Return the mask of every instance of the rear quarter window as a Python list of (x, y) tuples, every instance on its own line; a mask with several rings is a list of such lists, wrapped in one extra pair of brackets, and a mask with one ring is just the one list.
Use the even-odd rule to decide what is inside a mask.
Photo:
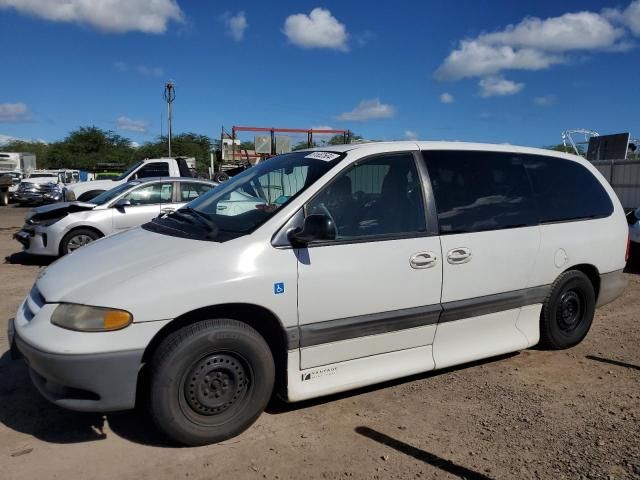
[(613, 204), (611, 199), (598, 179), (584, 166), (577, 162), (560, 158), (529, 155), (526, 160), (525, 166), (533, 187), (535, 197), (539, 212), (539, 222), (544, 223), (607, 217), (613, 213)]

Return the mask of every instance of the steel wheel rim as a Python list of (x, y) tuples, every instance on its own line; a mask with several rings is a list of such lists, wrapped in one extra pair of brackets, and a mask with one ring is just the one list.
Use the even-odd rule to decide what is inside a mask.
[(584, 296), (578, 290), (568, 290), (562, 294), (556, 312), (556, 316), (560, 329), (566, 332), (570, 332), (576, 329), (582, 322), (585, 310), (585, 303)]
[(92, 242), (93, 240), (91, 237), (85, 234), (74, 235), (67, 243), (67, 248), (68, 252), (72, 252)]
[(242, 408), (243, 402), (250, 394), (253, 388), (252, 371), (249, 365), (241, 356), (231, 352), (216, 352), (208, 354), (193, 362), (183, 377), (180, 386), (180, 404), (183, 412), (192, 422), (205, 426), (211, 426), (223, 423), (234, 417)]

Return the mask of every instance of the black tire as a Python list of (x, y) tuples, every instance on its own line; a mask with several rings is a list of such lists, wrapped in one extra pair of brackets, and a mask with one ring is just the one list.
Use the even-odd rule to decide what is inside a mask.
[(83, 246), (96, 240), (102, 236), (99, 233), (93, 230), (84, 228), (79, 228), (72, 230), (64, 236), (60, 244), (60, 255), (66, 255)]
[(5, 206), (9, 204), (9, 195), (8, 191), (0, 191), (0, 206)]
[(218, 172), (213, 175), (213, 181), (220, 183), (227, 181), (230, 178), (228, 174), (223, 172)]
[(179, 444), (195, 446), (219, 442), (236, 436), (251, 426), (264, 410), (272, 394), (275, 377), (275, 369), (272, 353), (262, 336), (251, 327), (239, 321), (227, 319), (216, 319), (198, 322), (176, 331), (164, 339), (152, 356), (150, 367), (149, 408), (151, 417), (158, 428), (168, 437)]
[(88, 202), (100, 194), (105, 192), (105, 190), (92, 190), (83, 193), (76, 199), (77, 201)]
[(542, 306), (541, 319), (540, 346), (547, 349), (556, 350), (568, 348), (576, 345), (584, 339), (592, 324), (595, 311), (595, 292), (593, 284), (584, 273), (576, 270), (570, 270), (560, 275), (552, 285), (549, 293)]

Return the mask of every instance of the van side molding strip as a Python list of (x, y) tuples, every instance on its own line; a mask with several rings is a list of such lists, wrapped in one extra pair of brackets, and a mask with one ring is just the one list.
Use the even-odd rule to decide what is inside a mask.
[(550, 285), (545, 285), (508, 292), (444, 303), (442, 313), (440, 317), (439, 323), (443, 323), (483, 315), (514, 309), (543, 302), (545, 299), (550, 289)]
[(423, 326), (436, 324), (442, 310), (440, 304), (423, 306), (344, 318), (307, 324), (300, 326), (300, 347), (306, 347), (348, 339), (380, 334)]

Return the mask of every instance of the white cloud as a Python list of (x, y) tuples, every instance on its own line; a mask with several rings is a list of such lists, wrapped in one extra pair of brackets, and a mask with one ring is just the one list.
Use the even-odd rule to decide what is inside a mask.
[(345, 25), (341, 23), (333, 16), (329, 10), (320, 8), (316, 8), (311, 11), (309, 15), (303, 14), (294, 14), (286, 18), (283, 31), (291, 43), (302, 48), (321, 48), (334, 49), (344, 51), (348, 51), (348, 46), (347, 41), (349, 36)]
[(12, 8), (18, 11), (56, 22), (72, 22), (90, 25), (105, 32), (120, 33), (135, 31), (158, 34), (165, 32), (170, 21), (182, 22), (184, 18), (183, 12), (174, 0), (0, 0), (0, 8)]
[(116, 125), (119, 130), (123, 130), (135, 132), (140, 133), (145, 133), (149, 125), (149, 122), (141, 120), (134, 120), (124, 116), (120, 116), (116, 121)]
[(238, 14), (233, 15), (229, 12), (225, 12), (220, 18), (225, 26), (225, 33), (235, 41), (238, 42), (243, 40), (245, 31), (249, 27), (244, 10), (237, 13)]
[(30, 139), (22, 137), (18, 137), (10, 135), (0, 134), (0, 145), (4, 145), (13, 142), (35, 142), (44, 144), (48, 144), (45, 140), (41, 139)]
[(617, 51), (629, 48), (629, 44), (623, 40), (625, 30), (615, 26), (605, 14), (583, 11), (545, 19), (532, 17), (526, 18), (516, 25), (510, 25), (499, 31), (482, 34), (475, 38), (461, 40), (457, 48), (453, 50), (435, 72), (435, 77), (440, 80), (455, 80), (470, 77), (494, 75), (506, 70), (539, 70), (546, 69), (553, 65), (570, 62), (567, 53), (577, 51)]
[(544, 95), (535, 97), (531, 100), (536, 106), (540, 106), (542, 107), (546, 106), (550, 106), (556, 103), (557, 98), (555, 95), (547, 94), (549, 95)]
[(163, 68), (144, 65), (140, 64), (140, 65), (133, 66), (121, 61), (119, 61), (114, 63), (114, 67), (118, 70), (122, 72), (126, 72), (133, 71), (139, 74), (147, 76), (156, 77), (160, 77), (164, 75), (164, 71)]
[(480, 96), (484, 98), (495, 96), (504, 96), (516, 94), (524, 88), (524, 83), (517, 83), (499, 76), (492, 76), (481, 79), (479, 82), (480, 90)]
[(629, 28), (634, 35), (640, 36), (640, 0), (633, 0), (625, 10), (621, 11), (618, 9), (606, 9), (602, 12), (606, 17), (613, 21), (620, 23)]
[(352, 111), (342, 113), (338, 118), (339, 120), (348, 121), (365, 121), (373, 119), (389, 118), (395, 114), (395, 109), (393, 106), (386, 104), (382, 104), (379, 99), (362, 100)]
[(28, 120), (30, 116), (28, 108), (24, 103), (18, 102), (20, 103), (0, 103), (0, 122), (20, 122)]
[(159, 77), (164, 75), (164, 70), (160, 67), (152, 67), (144, 65), (140, 65), (136, 66), (136, 71), (141, 74), (144, 75), (148, 76)]
[(410, 140), (416, 140), (417, 138), (417, 133), (411, 130), (405, 130), (404, 135), (405, 139)]
[(454, 103), (455, 99), (454, 96), (446, 92), (445, 92), (440, 95), (439, 99), (441, 103), (448, 104)]
[(504, 70), (512, 69), (531, 70), (539, 70), (549, 68), (552, 64), (562, 63), (566, 60), (562, 56), (532, 49), (516, 49), (511, 46), (497, 46), (484, 44), (476, 40), (465, 40), (460, 43), (460, 47), (449, 54), (442, 65), (436, 70), (435, 77), (440, 80), (457, 80), (468, 77), (492, 75)]
[(510, 45), (514, 47), (531, 48), (539, 50), (563, 52), (573, 50), (588, 50), (608, 48), (624, 35), (624, 30), (615, 27), (602, 15), (591, 12), (584, 11), (576, 13), (568, 13), (563, 15), (542, 20), (534, 17), (526, 18), (516, 25), (509, 25), (503, 31), (480, 35), (479, 39), (482, 43), (494, 45)]

